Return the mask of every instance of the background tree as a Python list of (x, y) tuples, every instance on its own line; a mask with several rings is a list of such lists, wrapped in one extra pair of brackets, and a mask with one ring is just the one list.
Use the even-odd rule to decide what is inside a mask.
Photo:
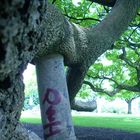
[(88, 72), (87, 77), (88, 81), (83, 82), (89, 85), (92, 89), (93, 90), (97, 92), (101, 92), (106, 94), (110, 96), (118, 97), (125, 100), (128, 104), (128, 112), (130, 115), (131, 111), (131, 105), (132, 101), (140, 96), (140, 44), (139, 40), (140, 34), (140, 29), (138, 25), (140, 24), (140, 20), (137, 20), (137, 17), (136, 19), (131, 26), (112, 47), (113, 50), (108, 51), (93, 65), (92, 66)]
[(123, 89), (120, 93), (116, 94), (116, 98), (117, 97), (123, 100), (127, 103), (128, 108), (127, 112), (128, 114), (132, 114), (132, 101), (140, 97), (140, 93), (135, 92), (131, 92), (124, 90)]
[[(109, 96), (105, 93), (99, 92), (97, 96), (97, 97), (100, 96), (98, 97), (103, 97), (107, 100), (110, 101), (114, 101), (116, 99), (120, 99), (126, 102), (127, 104), (127, 112), (128, 114), (132, 114), (132, 101), (140, 97), (140, 93), (127, 91), (125, 90), (121, 90), (121, 91), (112, 96)], [(115, 113), (120, 113), (116, 111)], [(120, 111), (121, 113), (121, 110)]]

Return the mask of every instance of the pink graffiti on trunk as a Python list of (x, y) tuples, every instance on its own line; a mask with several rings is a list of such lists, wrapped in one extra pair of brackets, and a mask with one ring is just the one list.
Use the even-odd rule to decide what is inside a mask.
[[(48, 88), (45, 93), (43, 100), (43, 105), (44, 105), (46, 101), (49, 105), (50, 103), (50, 105), (47, 109), (45, 113), (46, 113), (48, 121), (48, 124), (47, 124), (42, 127), (46, 130), (47, 129), (48, 134), (45, 134), (45, 138), (47, 138), (61, 132), (61, 131), (57, 126), (61, 125), (61, 122), (60, 121), (56, 121), (56, 119), (54, 115), (56, 114), (55, 105), (58, 105), (61, 101), (61, 97), (58, 91), (54, 89)], [(53, 99), (50, 99), (50, 95), (53, 95)]]

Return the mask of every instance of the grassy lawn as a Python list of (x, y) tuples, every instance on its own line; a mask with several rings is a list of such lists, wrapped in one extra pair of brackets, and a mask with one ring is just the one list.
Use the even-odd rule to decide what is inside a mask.
[[(116, 115), (114, 116), (94, 116), (90, 117), (84, 116), (73, 116), (73, 119), (74, 125), (81, 126), (97, 127), (112, 128), (122, 130), (133, 132), (140, 132), (140, 116), (123, 115), (119, 116), (120, 115)], [(30, 123), (39, 124), (41, 123), (41, 119), (39, 118), (21, 118), (21, 122), (25, 122)]]

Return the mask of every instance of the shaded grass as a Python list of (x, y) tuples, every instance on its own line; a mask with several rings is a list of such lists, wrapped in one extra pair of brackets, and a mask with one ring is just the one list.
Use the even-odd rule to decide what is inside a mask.
[(110, 128), (122, 130), (132, 132), (140, 132), (140, 117), (133, 117), (127, 116), (129, 117), (123, 116), (112, 116), (106, 117), (108, 116), (104, 117), (103, 116), (98, 117), (92, 116), (94, 117), (81, 117), (77, 116), (73, 118), (73, 121), (75, 125), (80, 126), (97, 127)]
[[(94, 116), (90, 117), (86, 116), (75, 116), (73, 117), (73, 121), (74, 125), (79, 126), (98, 127), (107, 128), (110, 128), (122, 130), (132, 132), (140, 132), (140, 117), (136, 116), (130, 116), (126, 115), (122, 116), (117, 115), (119, 116)], [(28, 123), (36, 124), (40, 124), (41, 123), (41, 119), (39, 118), (21, 118), (21, 122)]]

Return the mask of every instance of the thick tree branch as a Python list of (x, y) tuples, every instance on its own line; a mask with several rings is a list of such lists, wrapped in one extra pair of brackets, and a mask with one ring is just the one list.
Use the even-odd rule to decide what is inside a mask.
[(90, 17), (78, 18), (73, 17), (68, 15), (69, 14), (63, 14), (70, 19), (78, 20), (82, 21), (87, 20), (92, 20), (96, 21), (101, 22), (101, 20), (94, 18)]
[(99, 92), (107, 94), (107, 95), (112, 97), (113, 96), (121, 90), (120, 88), (117, 88), (112, 91), (107, 91), (101, 88), (99, 88), (95, 87), (92, 83), (88, 81), (84, 81), (83, 83), (89, 86), (90, 86), (91, 89), (95, 92)]
[[(126, 51), (125, 48), (122, 48), (122, 52), (123, 52), (120, 56), (121, 59), (127, 64), (131, 67), (135, 69), (136, 70), (137, 80), (138, 81), (136, 86), (135, 89), (137, 86), (140, 87), (140, 63), (138, 59), (135, 63), (131, 62), (131, 60), (127, 59), (126, 55)], [(139, 54), (135, 49), (136, 54), (139, 56)]]
[(131, 67), (135, 68), (136, 70), (137, 66), (137, 65), (129, 60), (128, 58), (127, 60), (125, 47), (123, 47), (122, 50), (123, 53), (119, 56), (120, 59), (126, 62), (126, 64), (127, 64)]
[(87, 76), (94, 79), (98, 79), (109, 80), (113, 82), (118, 86), (119, 86), (118, 82), (116, 81), (112, 78), (107, 77), (103, 76), (102, 77), (98, 75), (93, 77), (93, 76), (87, 74)]
[(114, 96), (114, 95), (122, 90), (126, 90), (134, 92), (140, 92), (140, 88), (139, 84), (133, 85), (135, 86), (126, 85), (119, 83), (116, 81), (114, 79), (103, 76), (102, 77), (98, 76), (94, 77), (90, 76), (88, 76), (94, 79), (111, 80), (110, 81), (114, 82), (115, 86), (114, 87), (116, 88), (113, 88), (113, 91), (109, 91), (102, 89), (104, 88), (99, 88), (95, 87), (92, 83), (86, 80), (82, 83), (89, 85), (91, 89), (95, 92), (99, 92), (104, 93), (110, 96)]
[(71, 107), (73, 110), (82, 111), (89, 111), (87, 112), (93, 111), (97, 108), (97, 104), (95, 99), (92, 99), (94, 100), (84, 102), (80, 100), (73, 100), (72, 104), (71, 102)]
[(134, 92), (140, 92), (140, 87), (137, 85), (132, 86), (126, 85), (122, 85), (124, 84), (120, 85), (120, 89), (125, 90), (131, 91)]
[(83, 83), (83, 80), (86, 74), (87, 70), (88, 69), (83, 69), (82, 67), (74, 66), (70, 67), (69, 66), (67, 73), (67, 80), (68, 90), (70, 94), (69, 95), (70, 103), (71, 101), (71, 104), (74, 99), (77, 93), (80, 89)]
[(53, 4), (57, 1), (55, 0), (53, 0), (52, 3)]
[(124, 88), (124, 89), (136, 92), (139, 92), (140, 90), (140, 67), (139, 63), (140, 64), (138, 59), (138, 61), (134, 63), (132, 62), (128, 59), (127, 59), (126, 55), (126, 51), (125, 48), (122, 48), (122, 52), (123, 52), (121, 56), (119, 57), (125, 62), (127, 63), (125, 64), (129, 64), (128, 65), (136, 70), (137, 80), (138, 81), (136, 85), (132, 86), (123, 85), (122, 88)]
[[(88, 67), (94, 63), (97, 58), (112, 46), (113, 43), (114, 45), (115, 40), (119, 38), (119, 37), (127, 27), (132, 19), (135, 17), (140, 6), (140, 1), (138, 0), (128, 0), (130, 1), (122, 0), (118, 0), (112, 10), (105, 19), (94, 28), (93, 29), (89, 28), (82, 28), (75, 25), (73, 26), (76, 30), (80, 31), (83, 35), (82, 34), (83, 40), (83, 44), (85, 45), (80, 45), (77, 43), (76, 49), (79, 50), (78, 53), (78, 57), (80, 61), (81, 65), (82, 63), (84, 67)], [(83, 80), (84, 76), (80, 76), (79, 78), (76, 78), (77, 75), (74, 75), (70, 74), (73, 80), (67, 80), (72, 82), (68, 82), (70, 97), (72, 94), (72, 98), (71, 99), (76, 95), (82, 84), (81, 84)], [(76, 87), (75, 85), (77, 84), (69, 84), (70, 83), (79, 83)], [(75, 37), (76, 40), (79, 38)], [(84, 43), (87, 42), (86, 44)], [(70, 90), (73, 89), (75, 90)]]
[[(135, 16), (140, 6), (140, 1), (138, 0), (131, 0), (127, 1), (125, 0), (118, 0), (112, 10), (105, 19), (94, 28), (85, 30), (86, 33), (88, 38), (89, 46), (91, 46), (93, 47), (89, 47), (87, 51), (86, 51), (89, 61), (89, 65), (93, 64), (98, 57), (111, 47), (114, 42), (119, 38), (122, 33), (128, 26), (130, 22)], [(94, 52), (94, 57), (87, 54), (91, 54), (91, 52)]]
[(97, 3), (102, 5), (105, 6), (113, 7), (115, 5), (116, 1), (117, 0), (89, 0), (89, 1)]

